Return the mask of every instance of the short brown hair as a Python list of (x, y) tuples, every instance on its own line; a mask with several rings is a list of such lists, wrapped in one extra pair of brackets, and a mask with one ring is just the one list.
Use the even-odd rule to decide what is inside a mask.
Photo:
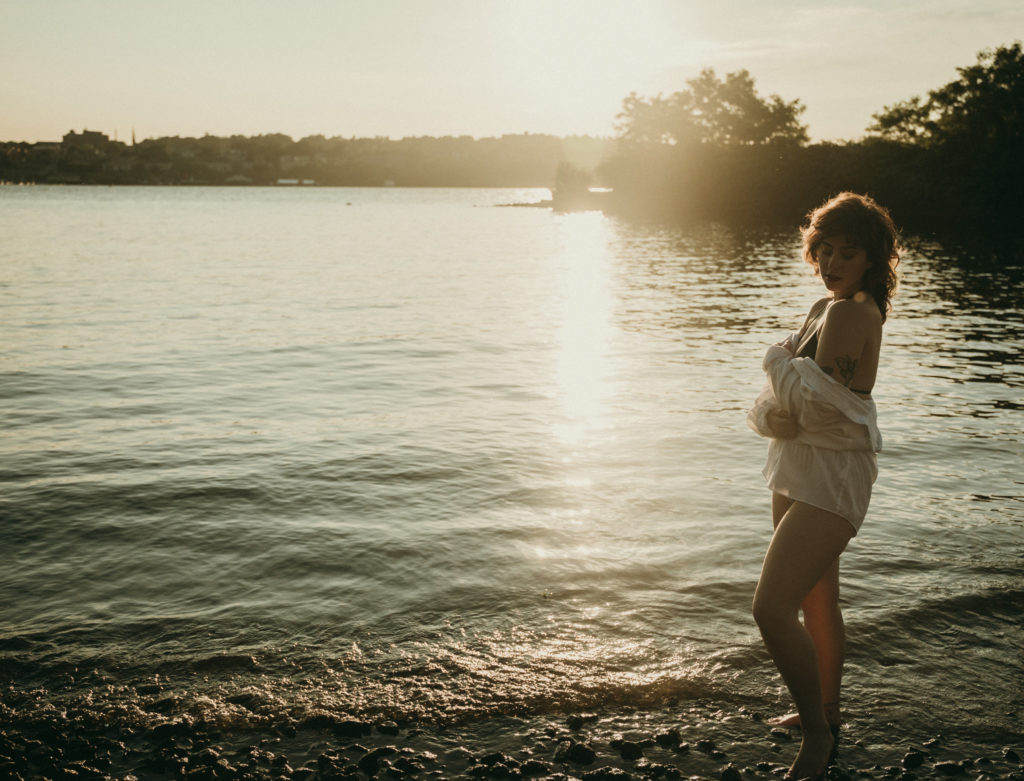
[(807, 223), (801, 230), (803, 241), (803, 258), (819, 273), (819, 267), (815, 257), (818, 247), (827, 236), (840, 236), (865, 250), (869, 264), (865, 274), (863, 290), (871, 294), (879, 307), (884, 322), (891, 305), (890, 301), (898, 286), (897, 267), (900, 263), (898, 232), (888, 211), (869, 196), (843, 191), (808, 214)]

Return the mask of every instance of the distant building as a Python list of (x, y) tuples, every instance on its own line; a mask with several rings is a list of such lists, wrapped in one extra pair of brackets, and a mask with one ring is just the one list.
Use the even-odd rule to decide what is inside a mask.
[(32, 151), (48, 153), (57, 153), (61, 151), (62, 146), (61, 142), (36, 142), (32, 144)]
[(83, 129), (81, 133), (76, 133), (73, 130), (63, 136), (62, 144), (65, 148), (81, 146), (91, 146), (97, 148), (102, 148), (107, 146), (110, 142), (109, 137), (105, 134), (100, 132)]

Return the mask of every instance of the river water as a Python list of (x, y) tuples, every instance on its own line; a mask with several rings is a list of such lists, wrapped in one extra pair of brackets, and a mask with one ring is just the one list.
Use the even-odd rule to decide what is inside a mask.
[[(667, 725), (692, 702), (771, 713), (786, 708), (785, 694), (748, 614), (751, 597), (770, 532), (769, 497), (760, 475), (766, 445), (744, 423), (760, 385), (763, 348), (797, 327), (822, 289), (799, 258), (797, 232), (635, 224), (602, 215), (498, 206), (541, 199), (547, 192), (502, 190), (116, 188), (0, 187), (0, 534), (0, 707), (9, 728), (55, 718), (138, 733), (164, 722), (198, 720), (228, 732), (298, 722), (321, 713), (487, 731), (509, 718), (541, 720), (575, 712), (654, 714)], [(844, 698), (850, 729), (869, 747), (935, 736), (966, 752), (1020, 741), (1024, 524), (1024, 263), (1018, 246), (982, 251), (908, 237), (903, 286), (887, 326), (875, 396), (885, 443), (871, 510), (841, 563), (849, 644)]]

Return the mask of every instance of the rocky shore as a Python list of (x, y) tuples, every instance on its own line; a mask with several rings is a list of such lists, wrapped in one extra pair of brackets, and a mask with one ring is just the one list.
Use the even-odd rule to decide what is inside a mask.
[[(287, 779), (313, 781), (333, 779), (399, 781), (419, 779), (548, 779), (552, 781), (627, 781), (631, 779), (717, 779), (735, 781), (783, 777), (799, 742), (799, 731), (769, 726), (761, 715), (744, 708), (727, 715), (708, 704), (673, 714), (622, 711), (541, 718), (498, 717), (450, 727), (346, 718), (324, 713), (264, 730), (226, 730), (180, 717), (143, 729), (106, 729), (58, 714), (44, 722), (3, 726), (0, 732), (0, 776), (16, 781), (34, 779)], [(939, 735), (918, 744), (866, 744), (847, 726), (841, 735), (830, 777), (834, 781), (865, 779), (970, 779), (988, 781), (1024, 779), (1020, 745), (984, 746), (973, 752)]]

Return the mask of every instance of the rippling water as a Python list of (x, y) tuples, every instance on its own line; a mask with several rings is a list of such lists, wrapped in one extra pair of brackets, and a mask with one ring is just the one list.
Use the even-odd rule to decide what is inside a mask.
[[(4, 712), (15, 722), (57, 707), (75, 718), (139, 727), (188, 715), (228, 726), (267, 723), (318, 712), (454, 723), (512, 713), (528, 716), (591, 708), (660, 708), (699, 699), (773, 710), (787, 702), (749, 616), (749, 603), (770, 532), (769, 497), (759, 474), (766, 445), (747, 429), (743, 416), (760, 388), (763, 347), (796, 328), (821, 290), (799, 257), (796, 233), (670, 228), (623, 223), (599, 214), (495, 207), (540, 198), (540, 193), (508, 190), (182, 189), (0, 187), (0, 481), (0, 671)], [(847, 709), (864, 736), (881, 741), (887, 724), (997, 742), (1020, 735), (1023, 630), (1021, 624), (1024, 265), (1018, 248), (983, 253), (914, 239), (904, 259), (904, 285), (886, 332), (876, 396), (885, 443), (872, 509), (842, 562), (848, 632)]]

